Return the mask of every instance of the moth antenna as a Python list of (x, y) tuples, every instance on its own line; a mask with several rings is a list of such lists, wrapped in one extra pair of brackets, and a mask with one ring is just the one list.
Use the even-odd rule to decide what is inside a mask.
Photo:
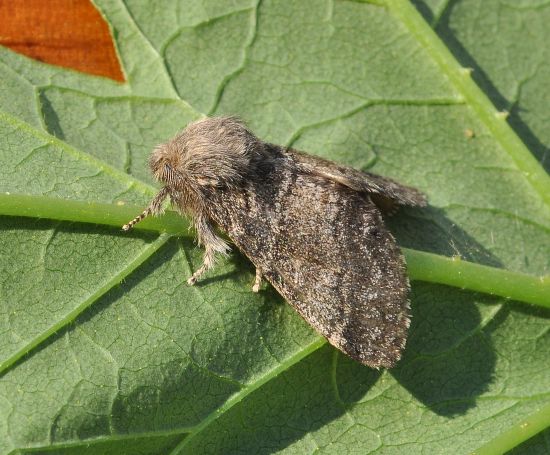
[(127, 231), (131, 229), (138, 223), (147, 217), (151, 215), (157, 215), (162, 213), (162, 204), (165, 199), (169, 194), (167, 187), (163, 187), (160, 191), (153, 199), (145, 210), (139, 215), (123, 226), (122, 225), (122, 230)]
[(147, 209), (143, 211), (140, 215), (137, 216), (128, 223), (122, 226), (122, 230), (127, 231), (133, 228), (133, 226), (140, 222), (141, 221), (145, 218), (150, 215), (151, 211), (148, 207)]

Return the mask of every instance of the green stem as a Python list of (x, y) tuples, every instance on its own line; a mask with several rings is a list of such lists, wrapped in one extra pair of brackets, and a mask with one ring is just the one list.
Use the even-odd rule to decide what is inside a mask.
[(506, 115), (497, 111), (488, 97), (473, 81), (469, 70), (461, 66), (446, 46), (419, 13), (409, 0), (386, 0), (386, 6), (399, 21), (403, 23), (438, 65), (467, 103), (474, 111), (496, 140), (512, 159), (517, 167), (546, 203), (550, 205), (550, 177), (540, 164), (506, 121)]
[[(405, 253), (411, 279), (432, 282), (490, 294), (545, 307), (550, 307), (550, 276), (539, 277), (464, 261), (459, 258), (450, 258), (419, 251), (405, 249)], [(20, 216), (99, 224), (120, 227), (142, 211), (143, 207), (68, 200), (38, 196), (14, 194), (0, 194), (0, 215)], [(161, 217), (149, 217), (136, 225), (135, 229), (141, 229), (180, 235), (187, 233), (189, 225), (183, 217), (172, 211), (168, 211)]]
[[(41, 196), (14, 194), (0, 194), (0, 215), (19, 216), (37, 218), (41, 218), (115, 226), (120, 228), (126, 223), (143, 211), (143, 207), (71, 200)], [(189, 225), (184, 218), (173, 211), (167, 211), (162, 217), (149, 217), (136, 225), (135, 229), (147, 230), (164, 233), (179, 234), (187, 231)]]
[(415, 250), (403, 249), (405, 254), (411, 280), (417, 280), (443, 284), (473, 291), (481, 292), (514, 300), (525, 302), (544, 307), (550, 308), (550, 276), (540, 277), (465, 261), (458, 257), (451, 258)]
[(477, 449), (472, 455), (499, 455), (507, 452), (550, 426), (550, 404), (545, 406), (537, 412), (529, 416), (509, 429), (500, 434), (495, 438)]

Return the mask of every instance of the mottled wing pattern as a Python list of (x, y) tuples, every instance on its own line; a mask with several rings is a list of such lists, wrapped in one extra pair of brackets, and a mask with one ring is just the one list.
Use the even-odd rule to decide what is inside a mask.
[(399, 358), (405, 343), (409, 324), (408, 280), (402, 255), (393, 237), (385, 227), (378, 209), (369, 196), (319, 175), (300, 171), (291, 163), (284, 165), (278, 163), (259, 180), (250, 180), (242, 191), (220, 192), (212, 206), (214, 219), (243, 253), (247, 255), (285, 299), (320, 333), (333, 345), (361, 363), (375, 367), (392, 367)]

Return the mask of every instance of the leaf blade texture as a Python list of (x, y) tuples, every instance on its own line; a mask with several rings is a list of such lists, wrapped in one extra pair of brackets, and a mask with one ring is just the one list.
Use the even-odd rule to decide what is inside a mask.
[[(151, 148), (200, 115), (239, 114), (260, 137), (392, 177), (429, 193), (431, 207), (419, 215), (406, 211), (389, 222), (402, 246), (535, 275), (549, 274), (550, 210), (544, 196), (544, 176), (539, 187), (522, 167), (525, 149), (544, 165), (549, 140), (543, 126), (548, 104), (535, 94), (546, 93), (548, 64), (538, 34), (529, 34), (524, 24), (550, 17), (550, 9), (541, 2), (482, 2), (427, 2), (415, 2), (423, 17), (406, 2), (278, 2), (274, 1), (190, 2), (178, 9), (170, 2), (155, 2), (155, 9), (142, 2), (102, 0), (95, 4), (111, 27), (127, 83), (121, 84), (39, 63), (0, 48), (0, 192), (117, 204), (145, 204), (155, 190), (145, 164)], [(253, 267), (236, 253), (223, 263), (196, 289), (185, 286), (185, 277), (200, 264), (201, 253), (186, 232), (181, 238), (152, 233), (123, 234), (116, 228), (33, 218), (2, 217), (0, 244), (2, 284), (0, 290), (0, 453), (48, 450), (61, 453), (381, 453), (468, 453), (482, 447), (548, 404), (550, 396), (548, 311), (431, 283), (413, 282), (413, 322), (405, 356), (396, 369), (382, 373), (359, 366), (327, 346), (269, 287), (258, 296), (250, 292)], [(465, 89), (448, 72), (477, 63), (472, 77), (490, 101), (479, 108)], [(495, 112), (510, 109), (512, 126), (493, 128)], [(523, 453), (519, 431), (508, 445)], [(499, 36), (486, 49), (487, 36)], [(520, 38), (531, 44), (513, 46)]]

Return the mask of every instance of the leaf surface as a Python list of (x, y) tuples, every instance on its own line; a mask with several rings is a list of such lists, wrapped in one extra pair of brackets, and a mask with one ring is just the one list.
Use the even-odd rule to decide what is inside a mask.
[[(326, 345), (269, 286), (258, 295), (252, 293), (253, 267), (236, 252), (196, 287), (187, 287), (184, 279), (201, 264), (201, 252), (186, 233), (180, 238), (140, 232), (124, 234), (116, 228), (33, 218), (2, 217), (0, 244), (0, 452), (53, 451), (61, 453), (469, 453), (496, 439), (550, 402), (548, 311), (435, 284), (413, 282), (413, 322), (405, 356), (394, 370), (380, 372), (358, 365)], [(525, 130), (512, 121), (515, 133), (495, 114), (500, 106), (490, 88), (506, 91), (510, 83), (500, 77), (503, 41), (495, 40), (493, 53), (467, 33), (473, 8), (476, 20), (491, 20), (492, 12), (465, 1), (418, 3), (423, 18), (406, 2), (360, 2), (192, 1), (184, 3), (101, 0), (96, 5), (111, 26), (128, 83), (121, 84), (38, 63), (2, 48), (0, 54), (0, 192), (67, 199), (118, 204), (146, 204), (156, 190), (145, 165), (150, 149), (201, 115), (239, 114), (260, 137), (389, 176), (421, 189), (429, 195), (430, 209), (404, 211), (389, 222), (401, 245), (534, 275), (547, 275), (550, 263), (550, 213), (545, 172), (532, 164), (534, 156), (542, 160), (548, 141), (538, 120), (548, 114), (547, 105), (532, 96), (512, 98)], [(443, 44), (428, 28), (432, 21), (460, 62), (454, 43), (460, 39), (493, 85), (480, 84), (497, 108), (476, 103), (472, 81), (461, 83)], [(550, 14), (545, 4), (514, 7), (502, 2), (509, 22), (525, 24), (534, 7), (542, 18)], [(548, 64), (543, 53), (528, 56), (542, 73)], [(531, 83), (544, 93), (546, 79), (536, 76)], [(518, 432), (509, 448), (526, 439)], [(517, 35), (539, 41), (525, 29)], [(524, 104), (531, 107), (528, 115), (519, 114)], [(513, 62), (529, 51), (518, 49)]]

